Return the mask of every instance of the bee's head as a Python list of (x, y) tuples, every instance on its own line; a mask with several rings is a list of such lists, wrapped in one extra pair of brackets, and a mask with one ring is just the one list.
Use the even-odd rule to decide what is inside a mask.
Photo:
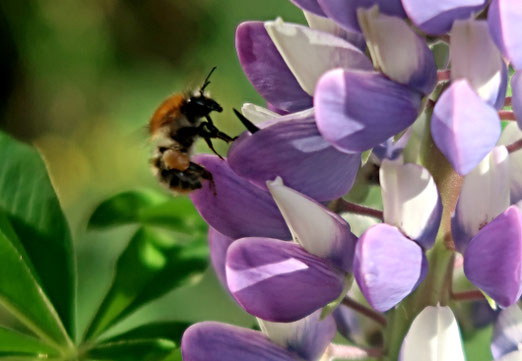
[(200, 118), (207, 116), (212, 111), (222, 112), (223, 109), (216, 101), (209, 97), (205, 96), (204, 91), (205, 89), (210, 83), (209, 79), (216, 67), (213, 67), (207, 76), (203, 84), (199, 90), (194, 96), (190, 96), (183, 108), (183, 111), (188, 118), (192, 121), (196, 121)]

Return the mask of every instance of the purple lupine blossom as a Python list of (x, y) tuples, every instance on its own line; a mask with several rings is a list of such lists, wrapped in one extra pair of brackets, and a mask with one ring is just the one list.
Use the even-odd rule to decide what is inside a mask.
[[(196, 207), (208, 224), (211, 259), (219, 279), (240, 307), (257, 317), (262, 333), (217, 323), (200, 323), (188, 329), (182, 341), (183, 360), (299, 360), (354, 359), (365, 356), (410, 360), (458, 360), (465, 359), (457, 322), (449, 305), (460, 300), (485, 300), (504, 308), (496, 325), (492, 348), (495, 360), (515, 360), (519, 356), (520, 336), (509, 331), (518, 314), (510, 312), (522, 295), (522, 132), (519, 127), (522, 121), (522, 2), (517, 0), (353, 0), (292, 0), (304, 13), (308, 26), (281, 21), (246, 21), (237, 27), (235, 43), (240, 63), (247, 78), (267, 103), (263, 105), (244, 104), (241, 113), (254, 124), (231, 145), (226, 159), (201, 154), (193, 158), (212, 173), (213, 179), (190, 195)], [(354, 312), (372, 321), (371, 331), (386, 336), (384, 346), (371, 341)], [(460, 291), (452, 279), (459, 271), (475, 289)], [(358, 345), (352, 346), (331, 344), (336, 330)], [(362, 204), (347, 202), (346, 194)]]

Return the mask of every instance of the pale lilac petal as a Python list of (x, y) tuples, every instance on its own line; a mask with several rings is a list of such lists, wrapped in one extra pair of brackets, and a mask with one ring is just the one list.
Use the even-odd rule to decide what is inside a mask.
[(520, 25), (522, 22), (522, 3), (518, 0), (493, 0), (488, 10), (488, 23), (492, 38), (505, 58), (507, 58), (516, 70), (522, 69), (522, 36)]
[(412, 128), (408, 128), (401, 136), (397, 141), (395, 137), (391, 137), (384, 142), (378, 145), (372, 149), (372, 153), (378, 160), (380, 163), (383, 159), (396, 160), (401, 156), (403, 151), (407, 145), (413, 132)]
[(342, 0), (318, 0), (319, 3), (324, 12), (332, 19), (345, 29), (351, 31), (361, 31), (359, 25), (357, 17), (357, 8), (369, 8), (377, 4), (379, 7), (379, 11), (385, 14), (396, 16), (404, 18), (406, 15), (400, 0), (352, 0), (348, 1)]
[(518, 361), (522, 360), (522, 350), (520, 351), (514, 351), (508, 354), (497, 360), (498, 361)]
[(522, 291), (522, 213), (516, 206), (511, 206), (481, 230), (470, 242), (464, 254), (464, 272), (470, 281), (485, 292), (502, 307), (507, 307), (513, 304), (520, 298)]
[(360, 164), (360, 154), (347, 154), (339, 151), (322, 137), (312, 116), (299, 119), (296, 114), (292, 114), (279, 119), (274, 123), (251, 135), (241, 137), (232, 144), (228, 154), (228, 160), (231, 168), (239, 175), (248, 179), (260, 187), (266, 188), (266, 181), (273, 180), (278, 176), (290, 187), (315, 199), (321, 201), (331, 200), (342, 196), (348, 192), (353, 184)]
[(331, 34), (311, 29), (306, 26), (284, 22), (280, 19), (265, 22), (265, 27), (276, 47), (302, 88), (309, 94), (313, 96), (316, 84), (321, 75), (327, 71), (338, 67), (361, 70), (372, 70), (373, 66), (370, 60), (360, 49), (348, 42)]
[(308, 24), (311, 29), (317, 30), (329, 33), (345, 40), (354, 45), (358, 48), (364, 51), (366, 47), (366, 42), (363, 35), (358, 31), (351, 31), (344, 29), (338, 25), (330, 19), (325, 17), (316, 15), (310, 12), (304, 11), (304, 14)]
[(257, 319), (263, 333), (269, 337), (272, 341), (286, 349), (294, 352), (306, 360), (314, 361), (319, 359), (335, 336), (337, 331), (335, 321), (331, 315), (321, 320), (321, 312), (320, 310), (300, 320), (289, 323), (276, 323)]
[(346, 272), (352, 272), (353, 258), (357, 237), (351, 233), (349, 224), (342, 218), (322, 205), (306, 196), (284, 185), (279, 177), (274, 182), (266, 182), (271, 193), (293, 235), (294, 240), (310, 253), (329, 260), (335, 265)]
[(274, 201), (269, 193), (252, 184), (248, 180), (238, 176), (231, 170), (226, 161), (212, 155), (199, 155), (194, 157), (193, 161), (205, 167), (213, 176), (213, 182), (205, 181), (202, 189), (196, 190), (189, 194), (198, 211), (208, 224), (224, 235), (235, 239), (247, 236), (254, 236), (275, 237), (283, 239), (291, 239), (290, 233)]
[(522, 129), (522, 70), (515, 72), (511, 79), (512, 101), (512, 108), (518, 123), (519, 128)]
[(465, 175), (478, 165), (483, 158), (494, 148), (500, 136), (501, 130), (500, 119), (495, 109), (484, 102), (470, 86), (466, 80), (459, 80), (454, 82), (441, 96), (434, 107), (431, 125), (432, 136), (435, 143), (457, 172), (461, 175)]
[(253, 21), (240, 23), (236, 31), (236, 48), (241, 65), (247, 77), (260, 95), (277, 108), (292, 112), (308, 108), (312, 106), (312, 99), (300, 86), (273, 43), (264, 26), (263, 22)]
[(244, 238), (234, 242), (229, 248), (227, 255), (226, 274), (229, 289), (238, 303), (248, 312), (257, 317), (274, 322), (294, 322), (325, 306), (332, 301), (338, 298), (344, 288), (345, 274), (333, 268), (324, 260), (307, 252), (300, 246), (294, 243), (265, 238)]
[(182, 356), (184, 361), (294, 361), (299, 361), (299, 357), (272, 342), (260, 332), (216, 322), (202, 322), (191, 326), (185, 332), (182, 339), (181, 346)]
[(220, 233), (211, 227), (209, 227), (208, 236), (210, 255), (213, 267), (219, 280), (226, 289), (227, 287), (225, 265), (226, 259), (226, 255), (228, 248), (234, 239), (226, 236)]
[[(517, 151), (509, 154), (510, 180), (510, 196), (511, 204), (519, 202), (522, 198), (522, 151)], [(522, 139), (522, 132), (515, 122), (510, 122), (503, 130), (499, 143), (503, 145), (508, 145)]]
[(319, 5), (317, 0), (289, 0), (293, 3), (300, 8), (320, 16), (326, 16), (321, 8), (321, 6)]
[(451, 28), (454, 21), (458, 19), (469, 19), (473, 14), (482, 10), (487, 4), (489, 0), (439, 0), (435, 1), (431, 0), (402, 0), (403, 6), (408, 16), (416, 26), (426, 33), (440, 35), (448, 32)]
[(437, 71), (433, 55), (423, 38), (416, 34), (404, 20), (397, 17), (380, 14), (376, 6), (369, 9), (358, 9), (359, 22), (368, 45), (369, 50), (375, 65), (379, 69), (392, 80), (410, 87), (426, 95), (434, 89), (437, 79)]
[(384, 160), (381, 165), (380, 172), (380, 180), (385, 222), (397, 227), (407, 236), (418, 243), (425, 249), (432, 248), (440, 224), (442, 213), (442, 205), (439, 194), (433, 178), (427, 170), (419, 165), (411, 163), (403, 165), (392, 161)]
[(476, 235), (483, 226), (492, 220), (505, 210), (510, 204), (510, 200), (509, 161), (507, 149), (503, 146), (499, 146), (494, 148), (492, 152), (485, 157), (478, 166), (465, 176), (463, 181), (461, 190), (455, 211), (452, 220), (452, 232), (456, 247), (462, 254), (470, 240)]
[(450, 307), (432, 306), (428, 306), (416, 316), (403, 342), (402, 351), (402, 361), (417, 361), (421, 359), (425, 361), (465, 361), (463, 346), (457, 322)]
[(451, 80), (466, 79), (470, 85), (484, 101), (498, 109), (502, 108), (504, 102), (507, 84), (507, 73), (506, 66), (501, 56), (490, 35), (488, 25), (486, 21), (469, 20), (457, 20), (454, 24), (450, 34), (451, 40), (450, 50), (452, 59), (451, 68)]
[(339, 69), (328, 72), (320, 78), (316, 91), (314, 101), (317, 126), (323, 137), (341, 151), (350, 152), (363, 152), (385, 141), (395, 134), (405, 129), (413, 123), (417, 116), (421, 100), (421, 95), (405, 86), (392, 81), (380, 73), (370, 72), (351, 71), (343, 69)]
[(522, 311), (517, 303), (501, 311), (495, 323), (491, 344), (491, 351), (495, 361), (503, 356), (515, 351), (519, 351), (519, 349), (522, 344)]
[(341, 304), (340, 306), (336, 308), (332, 314), (334, 318), (336, 323), (337, 331), (345, 338), (349, 340), (353, 341), (353, 336), (361, 332), (361, 327), (357, 316), (355, 311)]
[(357, 243), (354, 264), (354, 274), (361, 291), (370, 305), (375, 309), (382, 312), (389, 310), (413, 291), (423, 280), (427, 272), (427, 261), (421, 247), (406, 237), (395, 227), (383, 223), (369, 228), (361, 237)]

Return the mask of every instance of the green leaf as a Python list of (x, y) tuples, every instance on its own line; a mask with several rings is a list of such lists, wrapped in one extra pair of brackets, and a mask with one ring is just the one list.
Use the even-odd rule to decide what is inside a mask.
[(163, 322), (153, 322), (130, 330), (124, 333), (112, 337), (104, 342), (112, 342), (127, 339), (133, 339), (156, 338), (168, 339), (179, 345), (184, 332), (191, 324), (186, 322), (170, 321)]
[(186, 244), (181, 244), (157, 231), (141, 228), (136, 233), (118, 260), (114, 279), (111, 287), (89, 327), (85, 335), (85, 339), (92, 339), (146, 303), (163, 295), (174, 288), (192, 283), (199, 279), (207, 266), (208, 261), (208, 248), (205, 240), (200, 239)]
[(102, 202), (94, 211), (88, 223), (88, 227), (93, 228), (102, 228), (128, 224), (138, 224), (165, 227), (165, 228), (187, 233), (193, 233), (195, 230), (206, 231), (206, 226), (204, 222), (198, 214), (189, 198), (185, 197), (172, 197), (158, 192), (147, 190), (131, 191), (120, 193)]
[(165, 358), (161, 361), (182, 361), (182, 356), (180, 347), (170, 354)]
[(99, 360), (122, 361), (157, 361), (162, 360), (170, 354), (177, 347), (174, 342), (166, 339), (129, 339), (99, 344), (88, 350), (86, 354), (88, 359)]
[(0, 327), (0, 355), (5, 356), (31, 356), (34, 358), (39, 355), (43, 358), (47, 358), (58, 355), (57, 350), (35, 338), (9, 329)]
[(0, 164), (0, 207), (6, 211), (9, 219), (36, 271), (36, 276), (61, 318), (70, 335), (74, 336), (75, 314), (75, 269), (70, 231), (50, 180), (48, 176), (46, 167), (37, 151), (31, 147), (16, 141), (0, 131), (0, 153), (2, 157)]
[(70, 340), (55, 309), (41, 287), (33, 272), (34, 269), (13, 229), (10, 225), (6, 214), (0, 208), (0, 305), (11, 313), (21, 322), (43, 340), (52, 345), (66, 345), (71, 346)]

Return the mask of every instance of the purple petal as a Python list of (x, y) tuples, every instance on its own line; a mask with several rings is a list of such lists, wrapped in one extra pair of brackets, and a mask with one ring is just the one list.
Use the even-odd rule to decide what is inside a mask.
[(503, 146), (499, 146), (494, 148), (492, 152), (485, 157), (478, 166), (465, 176), (463, 181), (461, 190), (454, 214), (452, 218), (452, 232), (456, 247), (463, 254), (469, 242), (479, 231), (483, 226), (491, 221), (506, 209), (510, 204), (510, 183), (509, 174), (510, 168), (507, 149)]
[(380, 14), (377, 8), (373, 8), (359, 11), (359, 22), (367, 41), (368, 47), (375, 65), (379, 69), (392, 80), (405, 85), (426, 95), (432, 92), (437, 82), (437, 69), (433, 55), (423, 38), (416, 34), (404, 20), (396, 17)]
[(208, 224), (224, 235), (235, 239), (247, 236), (277, 237), (283, 239), (291, 239), (290, 233), (283, 218), (269, 193), (252, 184), (248, 180), (238, 176), (230, 169), (226, 161), (220, 159), (216, 156), (210, 155), (197, 155), (193, 160), (207, 169), (213, 175), (213, 182), (207, 181), (203, 183), (203, 188), (190, 193), (190, 197), (198, 211)]
[(464, 254), (464, 272), (470, 281), (485, 292), (502, 307), (508, 307), (514, 303), (520, 298), (522, 291), (522, 216), (521, 211), (515, 206), (511, 206), (481, 230), (470, 242)]
[(450, 34), (451, 38), (450, 50), (452, 59), (451, 70), (451, 79), (454, 80), (463, 78), (467, 80), (470, 85), (484, 101), (498, 109), (503, 108), (507, 85), (507, 71), (506, 66), (501, 56), (490, 35), (487, 22), (474, 20), (459, 20), (455, 22)]
[(406, 235), (417, 242), (425, 249), (431, 248), (435, 241), (442, 215), (442, 205), (437, 187), (430, 173), (420, 165), (410, 163), (402, 165), (385, 159), (382, 164), (380, 170), (380, 179), (384, 213), (384, 219), (386, 223), (397, 226)]
[(333, 300), (337, 299), (343, 290), (345, 279), (344, 273), (334, 269), (324, 260), (307, 252), (300, 246), (294, 243), (265, 238), (244, 238), (234, 242), (230, 247), (227, 254), (227, 280), (229, 289), (238, 303), (248, 312), (262, 319), (277, 322), (292, 322), (300, 319), (323, 307)]
[(511, 79), (512, 99), (512, 108), (518, 123), (519, 128), (522, 129), (522, 71), (518, 71), (514, 73)]
[(505, 58), (507, 58), (516, 70), (522, 69), (522, 35), (520, 25), (522, 22), (522, 3), (518, 0), (493, 0), (488, 11), (488, 23), (492, 38)]
[(311, 29), (302, 25), (283, 22), (280, 18), (276, 20), (265, 22), (265, 27), (276, 47), (302, 88), (309, 94), (313, 95), (317, 81), (324, 72), (336, 68), (344, 68), (358, 70), (373, 70), (373, 65), (369, 58), (357, 47), (346, 41), (331, 34)]
[(282, 110), (293, 112), (311, 107), (312, 103), (312, 97), (302, 90), (300, 86), (273, 43), (264, 26), (263, 22), (253, 21), (241, 23), (236, 30), (236, 48), (241, 65), (247, 77), (259, 94), (275, 107)]
[(494, 327), (491, 344), (491, 351), (494, 358), (496, 360), (507, 354), (519, 350), (519, 346), (522, 342), (522, 311), (518, 305), (519, 304), (515, 304), (501, 311)]
[(408, 16), (416, 26), (426, 33), (431, 34), (438, 35), (446, 33), (450, 30), (454, 21), (458, 19), (468, 19), (472, 14), (481, 11), (487, 4), (489, 0), (439, 0), (435, 1), (431, 0), (402, 0), (403, 6)]
[(272, 182), (268, 182), (268, 187), (292, 233), (294, 240), (310, 253), (330, 261), (337, 267), (347, 272), (351, 272), (356, 241), (357, 237), (351, 232), (349, 224), (342, 218), (317, 202), (282, 184), (281, 177)]
[(260, 332), (216, 322), (202, 322), (191, 326), (185, 332), (183, 336), (181, 346), (183, 361), (296, 361), (300, 360), (297, 356), (279, 346), (272, 342)]
[(499, 117), (495, 109), (484, 102), (470, 86), (466, 80), (459, 80), (454, 82), (440, 97), (434, 108), (431, 125), (431, 130), (434, 142), (459, 174), (465, 175), (478, 165), (483, 158), (494, 148), (500, 136), (501, 126)]
[(402, 18), (406, 17), (403, 7), (400, 0), (352, 0), (348, 1), (344, 0), (318, 0), (321, 7), (328, 16), (330, 18), (347, 30), (352, 31), (361, 31), (357, 17), (357, 8), (369, 8), (377, 4), (380, 12), (389, 15), (397, 16)]
[(326, 16), (321, 8), (321, 6), (319, 5), (317, 0), (289, 0), (293, 3), (300, 8), (320, 16)]
[(405, 86), (392, 81), (381, 74), (376, 72), (363, 72), (338, 69), (329, 72), (322, 76), (317, 86), (314, 101), (317, 126), (324, 138), (340, 150), (350, 153), (365, 151), (383, 142), (395, 134), (405, 129), (413, 123), (416, 118), (420, 105), (421, 95)]
[(258, 319), (262, 331), (275, 343), (289, 350), (294, 352), (306, 360), (318, 360), (323, 354), (327, 347), (336, 335), (336, 323), (331, 315), (321, 320), (321, 311), (316, 311), (313, 314), (295, 322), (287, 323), (276, 323), (265, 321)]
[(213, 267), (219, 280), (225, 288), (227, 288), (226, 275), (225, 267), (226, 255), (228, 248), (234, 239), (226, 236), (220, 233), (211, 227), (209, 227), (208, 236), (209, 245), (210, 251), (210, 255)]
[(375, 309), (382, 312), (389, 310), (412, 292), (425, 277), (427, 270), (427, 261), (421, 247), (407, 238), (395, 227), (383, 223), (370, 228), (362, 235), (357, 244), (354, 265), (354, 274), (361, 291), (370, 305)]
[(273, 180), (278, 176), (282, 177), (286, 185), (319, 201), (331, 200), (342, 196), (348, 192), (353, 184), (360, 164), (360, 154), (346, 154), (337, 150), (321, 136), (312, 116), (300, 120), (294, 114), (281, 118), (277, 122), (251, 135), (243, 136), (232, 144), (228, 154), (228, 159), (230, 166), (238, 175), (247, 178), (260, 187), (266, 188), (266, 180)]

